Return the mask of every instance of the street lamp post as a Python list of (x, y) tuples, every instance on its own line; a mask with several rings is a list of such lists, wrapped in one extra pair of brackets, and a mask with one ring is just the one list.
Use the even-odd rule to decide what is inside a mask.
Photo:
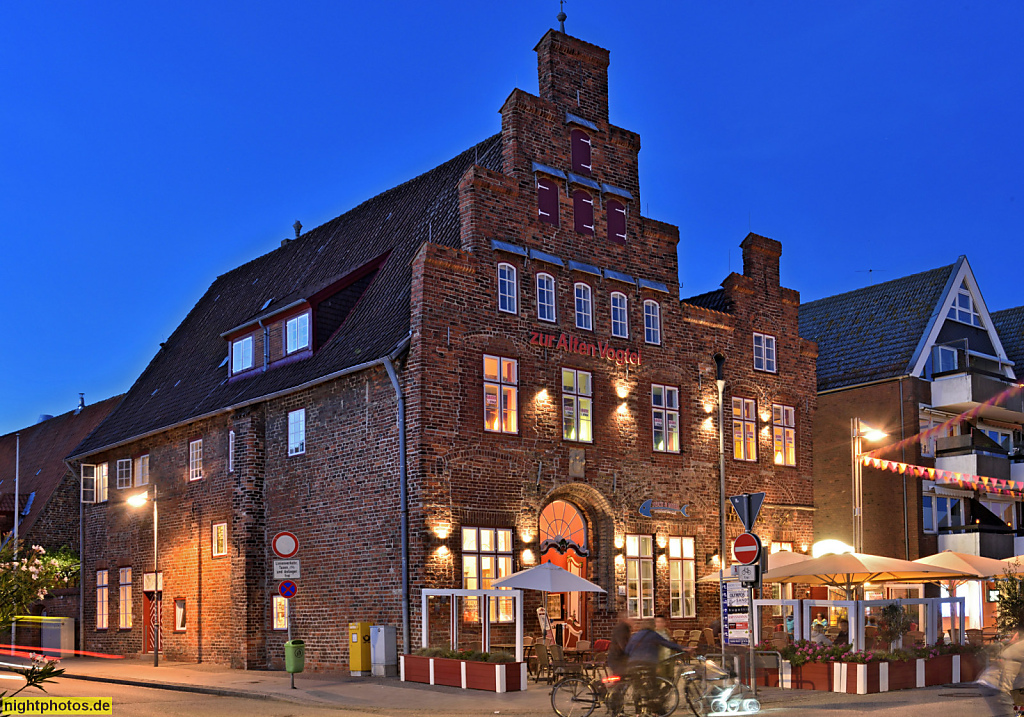
[[(157, 489), (155, 484), (152, 485), (153, 493), (152, 499), (153, 513), (153, 547), (154, 569), (154, 630), (153, 645), (154, 667), (159, 667), (159, 654), (161, 611), (162, 606), (159, 597), (160, 591), (158, 563), (158, 508)], [(148, 491), (130, 497), (126, 502), (133, 507), (142, 507), (148, 499)]]
[(851, 455), (852, 489), (851, 495), (852, 511), (853, 545), (855, 553), (864, 553), (863, 514), (863, 467), (860, 460), (863, 446), (863, 440), (878, 441), (886, 438), (888, 434), (869, 426), (857, 417), (851, 419)]
[(727, 626), (727, 617), (721, 592), (724, 581), (724, 565), (726, 552), (725, 503), (725, 452), (724, 429), (724, 389), (725, 383), (723, 371), (725, 356), (719, 352), (713, 356), (716, 366), (716, 383), (718, 392), (719, 436), (720, 509), (719, 582), (720, 626), (719, 636), (721, 651), (721, 665), (725, 665), (725, 651), (724, 642)]

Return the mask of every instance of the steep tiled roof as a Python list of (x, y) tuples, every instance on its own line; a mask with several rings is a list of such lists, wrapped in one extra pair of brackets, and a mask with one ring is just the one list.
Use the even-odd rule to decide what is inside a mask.
[[(233, 406), (283, 391), (384, 356), (408, 334), (410, 323), (411, 261), (426, 240), (457, 247), (460, 239), (457, 186), (464, 172), (475, 163), (494, 170), (501, 170), (501, 135), (495, 135), (431, 171), (383, 193), (273, 251), (217, 278), (159, 351), (130, 390), (122, 404), (75, 452), (76, 457)], [(306, 298), (385, 254), (387, 259), (342, 327), (309, 358), (229, 383), (224, 362), (229, 346), (220, 334), (299, 298)]]
[(693, 305), (726, 313), (730, 312), (732, 308), (731, 303), (727, 300), (725, 290), (722, 288), (691, 297), (681, 299), (681, 303)]
[(799, 333), (802, 338), (814, 341), (818, 344), (817, 371), (819, 392), (907, 374), (911, 368), (909, 364), (927, 328), (945, 287), (957, 265), (954, 264), (830, 297), (802, 304), (799, 311)]
[(990, 313), (990, 316), (1009, 359), (1015, 363), (1014, 371), (1019, 381), (1024, 375), (1024, 306), (1020, 306)]
[[(20, 529), (23, 536), (32, 526), (67, 472), (63, 459), (104, 420), (124, 397), (116, 396), (84, 408), (78, 412), (72, 411), (17, 431), (20, 436), (20, 451), (19, 510), (23, 512), (31, 494), (35, 493), (28, 515), (23, 518)], [(12, 510), (15, 484), (15, 468), (17, 448), (16, 433), (0, 436), (0, 512)], [(10, 529), (10, 524), (3, 529)]]

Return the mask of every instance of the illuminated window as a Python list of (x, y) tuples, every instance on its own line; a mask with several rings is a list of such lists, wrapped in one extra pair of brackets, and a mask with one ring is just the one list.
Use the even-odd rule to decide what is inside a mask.
[(81, 467), (81, 484), (80, 499), (82, 503), (96, 503), (96, 465), (84, 464)]
[(235, 432), (231, 430), (229, 431), (228, 452), (228, 472), (233, 472), (234, 470), (235, 437)]
[(288, 600), (282, 596), (275, 594), (272, 598), (273, 630), (280, 631), (286, 631), (288, 628)]
[(304, 313), (289, 319), (286, 323), (286, 353), (292, 353), (309, 346), (309, 313)]
[(645, 335), (645, 342), (649, 344), (658, 345), (661, 343), (660, 327), (660, 305), (655, 300), (644, 300), (644, 307)]
[(203, 478), (202, 468), (203, 454), (203, 444), (202, 439), (197, 439), (190, 442), (189, 447), (189, 481), (199, 480)]
[(754, 369), (769, 372), (776, 372), (776, 341), (774, 336), (754, 332), (753, 337)]
[(149, 485), (149, 454), (138, 456), (135, 460), (135, 485), (139, 486)]
[(291, 456), (305, 453), (305, 409), (299, 409), (288, 413), (288, 455)]
[(118, 489), (128, 488), (132, 487), (132, 463), (131, 459), (118, 459), (116, 469), (116, 485)]
[(574, 288), (575, 300), (575, 320), (577, 328), (588, 330), (592, 330), (593, 325), (592, 318), (592, 295), (590, 286), (584, 283), (576, 283)]
[(640, 618), (654, 618), (653, 537), (648, 535), (626, 535), (627, 608), (630, 616)]
[(220, 557), (228, 555), (227, 532), (227, 522), (223, 523), (217, 523), (212, 525), (212, 557)]
[(562, 368), (562, 401), (563, 439), (569, 441), (592, 442), (592, 382), (590, 373), (566, 368)]
[(96, 630), (104, 630), (108, 628), (108, 570), (96, 570)]
[(755, 401), (751, 399), (739, 398), (732, 398), (733, 408), (734, 458), (738, 460), (756, 461), (757, 457), (756, 448), (756, 426)]
[(503, 312), (517, 314), (517, 297), (518, 291), (515, 266), (505, 263), (498, 264), (498, 286), (499, 310)]
[(174, 632), (184, 632), (187, 626), (186, 607), (186, 600), (183, 598), (176, 598), (174, 601)]
[(132, 569), (129, 567), (119, 569), (119, 629), (131, 629), (133, 625), (132, 606)]
[(539, 320), (549, 322), (556, 322), (556, 316), (555, 281), (551, 275), (544, 273), (539, 273), (536, 278), (537, 288), (537, 311)]
[(232, 373), (237, 373), (252, 368), (253, 364), (253, 336), (248, 336), (239, 340), (232, 342)]
[(773, 427), (774, 461), (775, 465), (796, 466), (795, 446), (795, 411), (793, 407), (773, 404)]
[(620, 292), (613, 292), (611, 295), (611, 318), (612, 336), (623, 338), (628, 338), (629, 334), (628, 329), (628, 301), (626, 295)]
[(484, 427), (486, 431), (505, 433), (518, 433), (517, 417), (518, 411), (517, 395), (518, 369), (516, 360), (495, 356), (483, 355), (484, 391)]
[(103, 463), (96, 466), (96, 502), (100, 503), (108, 501), (108, 463)]
[(689, 618), (696, 617), (696, 588), (694, 550), (694, 537), (670, 537), (668, 542), (670, 587), (671, 618)]
[[(490, 589), (492, 581), (510, 575), (512, 571), (512, 529), (505, 529), (462, 527), (463, 589)], [(489, 614), (491, 622), (512, 622), (514, 619), (513, 598), (490, 598)], [(481, 619), (477, 598), (465, 598), (463, 605), (463, 619), (467, 621), (476, 621)]]
[(656, 384), (652, 384), (652, 410), (653, 446), (655, 451), (664, 452), (679, 452), (679, 407), (678, 388)]

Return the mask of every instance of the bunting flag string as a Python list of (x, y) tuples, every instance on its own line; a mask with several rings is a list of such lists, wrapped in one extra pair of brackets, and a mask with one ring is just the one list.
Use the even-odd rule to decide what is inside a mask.
[(1008, 494), (1024, 494), (1024, 482), (1000, 479), (915, 465), (874, 457), (864, 453), (860, 458), (862, 465), (880, 470), (884, 470), (900, 474), (929, 479), (942, 484), (953, 484), (965, 489), (984, 490), (991, 493)]

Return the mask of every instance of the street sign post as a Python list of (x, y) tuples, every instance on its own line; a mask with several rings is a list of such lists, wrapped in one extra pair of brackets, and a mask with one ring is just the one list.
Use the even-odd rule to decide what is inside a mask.
[(296, 583), (290, 580), (285, 580), (279, 584), (279, 594), (286, 599), (290, 599), (296, 595), (297, 591), (297, 587)]
[(297, 537), (291, 532), (283, 531), (276, 534), (272, 540), (272, 548), (277, 557), (284, 559), (292, 558), (298, 553), (299, 545)]
[(753, 565), (759, 561), (762, 546), (759, 537), (752, 533), (743, 533), (734, 540), (733, 547), (733, 554), (737, 561), (745, 565)]
[(765, 499), (767, 493), (761, 492), (756, 493), (747, 493), (730, 497), (730, 501), (737, 513), (747, 532), (751, 532)]
[(274, 560), (273, 574), (274, 580), (291, 580), (300, 578), (300, 561), (297, 559), (289, 559), (285, 560)]

